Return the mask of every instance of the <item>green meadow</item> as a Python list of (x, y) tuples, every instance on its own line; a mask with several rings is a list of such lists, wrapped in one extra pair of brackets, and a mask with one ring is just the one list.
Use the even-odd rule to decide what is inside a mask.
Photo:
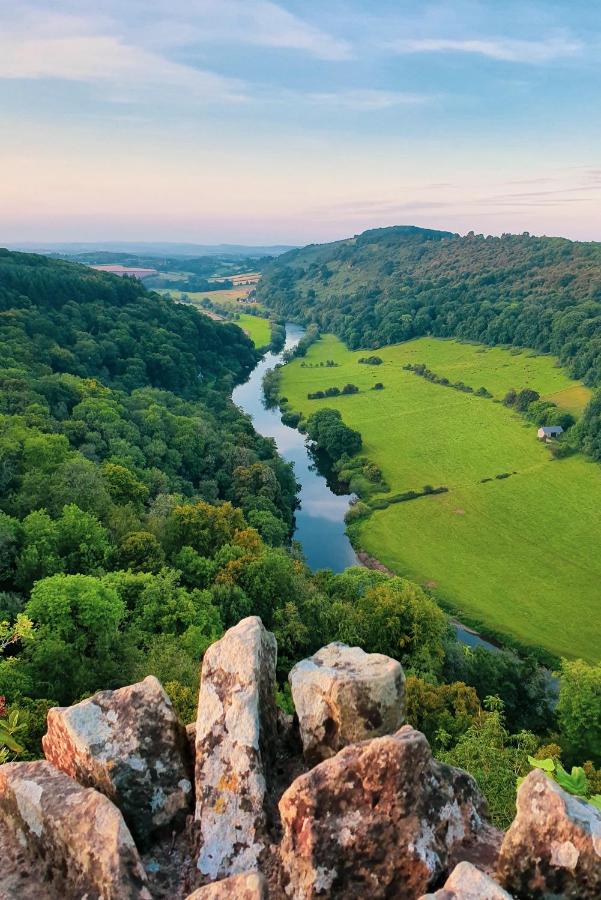
[(257, 348), (265, 347), (270, 344), (271, 338), (271, 328), (268, 319), (244, 313), (241, 313), (235, 324), (242, 328), (251, 339)]
[[(571, 379), (548, 357), (454, 341), (425, 338), (372, 351), (350, 352), (337, 338), (327, 335), (311, 347), (304, 360), (297, 359), (283, 368), (281, 390), (292, 408), (306, 415), (323, 406), (339, 408), (345, 422), (363, 435), (363, 453), (380, 467), (392, 493), (421, 489), (425, 484), (448, 486), (449, 492), (393, 505), (359, 522), (358, 544), (390, 568), (421, 583), (467, 621), (565, 656), (597, 660), (601, 655), (601, 515), (601, 466), (579, 455), (556, 461), (536, 437), (536, 427), (497, 401), (511, 388), (530, 387), (575, 413), (587, 402), (589, 390)], [(482, 398), (429, 382), (401, 367), (406, 363), (425, 363), (435, 374), (491, 391), (494, 399)], [(361, 388), (359, 394), (308, 401), (307, 392), (343, 385), (349, 381)], [(358, 358), (374, 353), (385, 361), (379, 366), (358, 365)], [(329, 358), (339, 364), (335, 368), (318, 367)], [(369, 390), (378, 381), (385, 385), (382, 391)], [(511, 475), (500, 480), (494, 476), (507, 473)]]

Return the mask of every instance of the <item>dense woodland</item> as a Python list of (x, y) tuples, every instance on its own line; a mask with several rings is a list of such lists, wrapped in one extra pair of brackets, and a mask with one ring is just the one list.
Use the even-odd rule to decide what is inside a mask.
[[(267, 269), (258, 290), (259, 300), (281, 315), (318, 326), (322, 331), (336, 333), (351, 349), (372, 348), (424, 335), (475, 340), (491, 345), (514, 345), (556, 355), (572, 376), (592, 386), (601, 385), (601, 243), (576, 243), (560, 238), (532, 237), (527, 234), (496, 237), (470, 234), (464, 237), (445, 232), (402, 226), (366, 232), (352, 239), (290, 251), (274, 261)], [(598, 398), (580, 425), (582, 446), (592, 455), (601, 459), (601, 425)]]
[[(552, 684), (535, 659), (520, 659), (508, 652), (467, 651), (458, 644), (443, 612), (418, 585), (357, 567), (339, 575), (309, 572), (290, 537), (296, 500), (294, 473), (230, 400), (231, 387), (248, 373), (258, 356), (241, 330), (146, 291), (142, 285), (61, 261), (0, 251), (0, 742), (7, 744), (0, 755), (37, 756), (48, 706), (75, 702), (95, 691), (127, 684), (152, 672), (164, 683), (180, 716), (187, 721), (194, 716), (200, 663), (206, 647), (243, 616), (258, 613), (279, 639), (280, 704), (290, 706), (285, 676), (293, 663), (334, 639), (399, 658), (407, 671), (410, 722), (423, 729), (439, 754), (472, 770), (490, 797), (496, 821), (502, 824), (512, 815), (516, 775), (528, 770), (527, 754), (536, 752), (588, 764), (591, 785), (598, 789), (599, 774), (592, 765), (601, 763), (601, 668), (565, 662), (557, 707)], [(311, 425), (339, 452), (341, 442), (361, 440), (346, 433), (339, 421), (317, 416)]]

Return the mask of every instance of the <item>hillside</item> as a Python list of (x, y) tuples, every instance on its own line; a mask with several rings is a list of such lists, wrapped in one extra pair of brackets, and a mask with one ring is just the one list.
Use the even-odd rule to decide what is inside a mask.
[(402, 226), (369, 231), (347, 240), (295, 250), (282, 255), (267, 268), (258, 290), (259, 300), (280, 314), (306, 322), (316, 322), (322, 331), (334, 333), (352, 349), (382, 346), (425, 334), (466, 338), (492, 345), (506, 344), (527, 347), (557, 356), (573, 376), (592, 386), (601, 383), (601, 243), (578, 243), (560, 238), (532, 237), (527, 234), (492, 237), (470, 234), (464, 237), (445, 232)]

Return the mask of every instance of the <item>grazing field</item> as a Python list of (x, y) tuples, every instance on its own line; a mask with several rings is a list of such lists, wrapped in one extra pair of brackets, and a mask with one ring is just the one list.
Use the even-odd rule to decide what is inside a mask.
[(255, 347), (260, 348), (265, 347), (270, 344), (271, 338), (271, 328), (268, 320), (262, 317), (241, 313), (239, 318), (234, 323), (244, 330), (254, 343)]
[[(572, 409), (581, 409), (589, 393), (557, 367), (552, 358), (427, 338), (370, 351), (349, 352), (335, 337), (327, 336), (312, 346), (304, 360), (296, 359), (283, 369), (281, 390), (293, 408), (307, 414), (324, 406), (339, 408), (346, 423), (362, 433), (365, 453), (381, 468), (392, 493), (446, 484), (450, 492), (392, 505), (373, 514), (359, 525), (360, 546), (392, 569), (426, 585), (467, 620), (563, 655), (597, 661), (601, 656), (601, 516), (601, 466), (579, 455), (556, 461), (536, 438), (536, 427), (498, 402), (437, 385), (401, 368), (406, 363), (424, 363), (436, 374), (489, 390), (498, 399), (511, 388), (531, 387)], [(349, 383), (359, 386), (360, 394), (307, 401), (307, 392)], [(358, 365), (358, 358), (374, 353), (385, 361), (380, 366)], [(335, 368), (318, 367), (329, 358), (340, 364)], [(378, 381), (385, 385), (382, 391), (369, 390)]]

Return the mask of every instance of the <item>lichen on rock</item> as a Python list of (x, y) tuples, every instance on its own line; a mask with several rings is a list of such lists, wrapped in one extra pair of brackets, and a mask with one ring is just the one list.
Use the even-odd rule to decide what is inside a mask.
[(8, 763), (0, 767), (0, 814), (3, 829), (9, 830), (32, 863), (43, 867), (43, 883), (38, 885), (39, 897), (48, 896), (45, 886), (52, 886), (53, 891), (67, 898), (106, 898), (110, 900), (151, 900), (145, 872), (132, 837), (118, 809), (103, 795), (93, 789), (85, 788), (46, 761)]
[(467, 852), (482, 838), (488, 839), (485, 802), (472, 778), (466, 773), (435, 761), (424, 735), (405, 725), (395, 735), (378, 738), (349, 746), (295, 780), (282, 797), (279, 806), (284, 832), (281, 848), (282, 862), (286, 874), (288, 895), (296, 900), (312, 900), (317, 897), (354, 899), (394, 897), (400, 900), (414, 900), (448, 870), (458, 853)]
[(382, 654), (367, 654), (360, 648), (336, 642), (324, 647), (311, 657), (300, 662), (290, 671), (289, 680), (299, 724), (304, 754), (308, 762), (316, 763), (333, 755), (349, 744), (370, 738), (395, 733), (403, 722), (405, 675), (399, 662)]
[(568, 793), (541, 771), (536, 769), (527, 776), (518, 790), (517, 803), (517, 815), (504, 838), (498, 862), (498, 880), (510, 891), (521, 897), (560, 897), (569, 900), (598, 900), (601, 896), (601, 811), (582, 799)]
[(256, 867), (267, 846), (266, 798), (269, 763), (277, 730), (275, 699), (275, 676), (277, 653), (275, 637), (265, 629), (259, 617), (253, 616), (242, 620), (207, 650), (203, 661), (196, 733), (196, 819), (199, 830), (198, 870), (212, 880), (240, 873)]
[(46, 759), (85, 786), (91, 786), (105, 794), (120, 808), (136, 840), (145, 846), (153, 834), (169, 828), (179, 828), (191, 810), (193, 799), (192, 769), (185, 729), (178, 720), (166, 693), (155, 677), (149, 676), (141, 682), (113, 691), (103, 691), (71, 707), (50, 709), (48, 716), (48, 730), (42, 741)]

